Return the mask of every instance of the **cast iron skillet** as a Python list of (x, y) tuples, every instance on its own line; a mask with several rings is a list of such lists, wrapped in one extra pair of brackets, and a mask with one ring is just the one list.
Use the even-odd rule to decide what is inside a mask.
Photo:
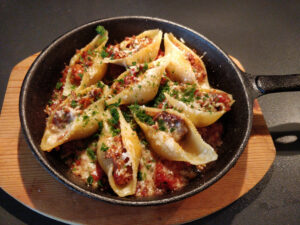
[[(168, 21), (156, 18), (129, 16), (98, 20), (79, 27), (61, 36), (44, 49), (31, 66), (23, 82), (20, 95), (19, 110), (21, 123), (24, 135), (33, 153), (40, 162), (54, 177), (75, 191), (93, 198), (112, 203), (137, 206), (155, 205), (173, 202), (193, 195), (205, 189), (214, 183), (227, 173), (234, 165), (246, 146), (250, 134), (252, 123), (252, 114), (253, 100), (263, 94), (280, 91), (291, 91), (300, 90), (300, 75), (255, 76), (240, 71), (226, 54), (217, 46), (201, 34), (181, 25)], [(220, 155), (215, 167), (202, 176), (197, 178), (180, 191), (158, 197), (146, 198), (127, 197), (121, 198), (112, 193), (106, 193), (90, 189), (73, 175), (69, 173), (65, 164), (57, 156), (55, 152), (47, 153), (41, 151), (39, 147), (45, 126), (46, 115), (43, 111), (60, 76), (60, 73), (75, 52), (89, 42), (95, 35), (95, 29), (97, 25), (103, 25), (109, 32), (110, 42), (120, 41), (126, 36), (137, 34), (148, 29), (158, 28), (165, 32), (171, 32), (177, 37), (183, 38), (188, 46), (194, 49), (200, 54), (207, 53), (203, 59), (208, 72), (209, 81), (212, 87), (220, 89), (232, 94), (235, 100), (232, 110), (222, 118), (225, 127), (224, 142), (221, 149), (224, 153)]]

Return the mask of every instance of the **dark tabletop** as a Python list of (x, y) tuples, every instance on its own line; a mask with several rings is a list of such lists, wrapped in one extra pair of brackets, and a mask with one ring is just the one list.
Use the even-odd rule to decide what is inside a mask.
[[(300, 73), (300, 1), (272, 1), (268, 0), (242, 1), (194, 1), (190, 0), (170, 1), (163, 0), (157, 1), (138, 0), (134, 1), (125, 0), (119, 1), (114, 0), (106, 1), (11, 1), (0, 0), (0, 108), (3, 101), (8, 79), (13, 66), (23, 59), (41, 50), (57, 37), (62, 34), (77, 26), (96, 19), (125, 15), (143, 15), (164, 18), (188, 26), (209, 38), (227, 52), (240, 60), (244, 66), (247, 72), (254, 74), (285, 74)], [(229, 206), (205, 218), (189, 223), (197, 224), (300, 224), (300, 92), (270, 94), (259, 99), (268, 127), (274, 140), (277, 152), (276, 160), (267, 174), (251, 191)], [(54, 221), (33, 211), (22, 205), (1, 190), (0, 195), (0, 224), (54, 224)]]

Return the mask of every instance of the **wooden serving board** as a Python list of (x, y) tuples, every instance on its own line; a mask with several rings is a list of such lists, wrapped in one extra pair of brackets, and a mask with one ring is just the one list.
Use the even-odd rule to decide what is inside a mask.
[(275, 148), (267, 128), (261, 111), (257, 102), (255, 102), (254, 112), (253, 129), (248, 145), (235, 166), (221, 179), (209, 188), (194, 196), (175, 203), (159, 206), (140, 207), (118, 206), (85, 197), (69, 189), (55, 179), (41, 166), (32, 153), (24, 139), (20, 126), (18, 110), (18, 105), (20, 88), (24, 77), (31, 64), (38, 54), (36, 54), (27, 58), (15, 66), (12, 71), (8, 85), (2, 110), (0, 120), (0, 186), (9, 194), (27, 206), (37, 211), (61, 220), (78, 223), (93, 224), (165, 224), (183, 223), (194, 220), (213, 213), (227, 206), (245, 194), (259, 182), (267, 172), (274, 160), (275, 156)]

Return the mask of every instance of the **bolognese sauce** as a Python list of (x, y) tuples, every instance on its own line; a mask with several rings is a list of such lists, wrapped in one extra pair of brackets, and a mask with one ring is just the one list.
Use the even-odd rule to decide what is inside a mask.
[(136, 53), (136, 52), (152, 43), (152, 38), (145, 36), (147, 37), (138, 38), (135, 36), (131, 36), (133, 37), (126, 37), (124, 42), (123, 42), (120, 44), (112, 45), (108, 45), (106, 49), (105, 47), (104, 50), (106, 53), (106, 57), (110, 57), (112, 59), (118, 59), (127, 57), (129, 55)]

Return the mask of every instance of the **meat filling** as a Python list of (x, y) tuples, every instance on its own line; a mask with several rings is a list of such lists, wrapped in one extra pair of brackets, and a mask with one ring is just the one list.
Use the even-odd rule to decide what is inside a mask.
[(152, 38), (148, 37), (138, 38), (135, 36), (131, 36), (133, 37), (126, 37), (124, 42), (123, 42), (120, 44), (113, 45), (109, 45), (105, 50), (109, 57), (113, 59), (118, 59), (127, 57), (127, 56), (137, 52), (138, 51), (143, 48), (152, 43)]
[(189, 131), (187, 126), (184, 120), (177, 116), (176, 115), (165, 112), (161, 112), (161, 113), (156, 114), (154, 118), (152, 119), (155, 121), (157, 121), (158, 128), (161, 130), (166, 131), (171, 134), (175, 141), (179, 141), (183, 139), (184, 137), (188, 132)]
[(123, 186), (130, 182), (132, 178), (132, 165), (128, 156), (128, 154), (126, 150), (123, 145), (121, 135), (119, 135), (114, 137), (114, 141), (113, 145), (109, 148), (106, 154), (106, 158), (108, 158), (112, 159), (113, 163), (113, 175), (115, 183), (120, 186)]
[(71, 123), (74, 119), (74, 117), (70, 109), (66, 107), (64, 108), (56, 111), (53, 117), (52, 123), (58, 128), (61, 129), (66, 127), (66, 125)]

